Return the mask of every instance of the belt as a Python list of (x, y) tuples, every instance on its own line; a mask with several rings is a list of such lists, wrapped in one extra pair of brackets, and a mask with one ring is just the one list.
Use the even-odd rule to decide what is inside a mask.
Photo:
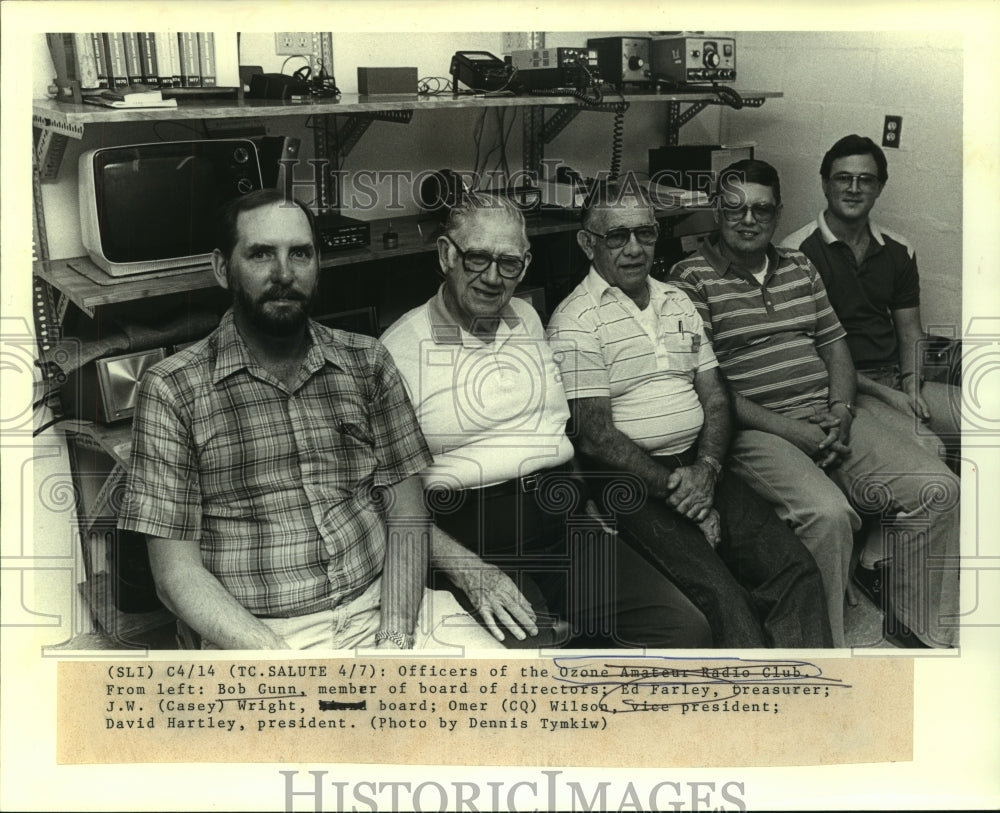
[(693, 465), (697, 459), (697, 451), (694, 445), (683, 452), (679, 454), (675, 454), (653, 455), (653, 459), (662, 465), (668, 468), (678, 468)]
[(867, 367), (858, 367), (857, 372), (869, 374), (881, 375), (898, 374), (900, 373), (900, 367), (898, 364), (891, 363), (887, 364)]
[(539, 489), (544, 478), (551, 475), (570, 471), (570, 462), (541, 470), (497, 484), (480, 488), (461, 489), (461, 491), (475, 495), (481, 499), (490, 499), (519, 494), (527, 494), (535, 492)]

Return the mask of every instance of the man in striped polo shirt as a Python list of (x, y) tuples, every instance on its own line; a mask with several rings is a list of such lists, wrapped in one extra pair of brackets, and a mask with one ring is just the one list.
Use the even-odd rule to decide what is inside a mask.
[(822, 582), (814, 560), (768, 504), (737, 479), (722, 472), (730, 434), (730, 406), (713, 353), (692, 302), (676, 288), (649, 278), (658, 229), (649, 201), (638, 187), (598, 186), (586, 204), (577, 241), (592, 264), (588, 276), (552, 313), (548, 329), (570, 404), (577, 456), (595, 485), (594, 497), (608, 516), (613, 514), (620, 539), (638, 550), (671, 579), (708, 618), (716, 645), (724, 647), (815, 647), (831, 645), (830, 627), (822, 595)]
[[(818, 272), (800, 252), (771, 245), (780, 212), (780, 185), (776, 169), (763, 161), (739, 161), (721, 173), (716, 218), (720, 232), (693, 256), (675, 265), (670, 277), (693, 297), (733, 395), (738, 428), (732, 447), (733, 467), (794, 526), (821, 568), (835, 637), (843, 643), (843, 602), (854, 534), (861, 524), (856, 510), (882, 514), (896, 547), (886, 627), (912, 645), (949, 646), (957, 641), (958, 583), (958, 481), (940, 461), (893, 425), (879, 422), (865, 407), (855, 407), (856, 375), (843, 330), (832, 309)], [(897, 525), (887, 520), (901, 511)]]

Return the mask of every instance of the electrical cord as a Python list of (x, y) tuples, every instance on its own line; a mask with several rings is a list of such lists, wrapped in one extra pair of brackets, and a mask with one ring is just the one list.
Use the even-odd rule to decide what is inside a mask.
[(431, 96), (453, 92), (453, 87), (450, 78), (431, 76), (422, 78), (418, 80), (417, 89), (418, 94)]
[(623, 97), (621, 101), (615, 105), (612, 141), (611, 160), (609, 170), (610, 179), (613, 181), (617, 179), (620, 174), (623, 151), (624, 115), (629, 106), (627, 101)]
[(739, 110), (744, 106), (744, 101), (739, 93), (734, 89), (730, 87), (713, 83), (712, 89), (723, 102), (734, 109)]
[[(296, 54), (287, 57), (282, 64), (281, 68), (279, 72), (283, 74), (288, 62), (294, 59), (301, 59), (305, 60), (307, 64), (304, 68), (308, 68), (309, 58), (302, 54)], [(299, 71), (295, 71), (297, 72), (292, 75), (297, 75)], [(298, 70), (302, 70), (301, 68)]]
[(656, 83), (676, 92), (682, 93), (686, 92), (695, 93), (701, 93), (709, 90), (715, 94), (721, 102), (737, 110), (742, 109), (746, 103), (740, 94), (733, 88), (713, 82), (710, 87), (695, 84), (674, 82), (670, 80), (658, 79)]
[(590, 106), (599, 105), (602, 101), (602, 94), (597, 88), (595, 96), (589, 96), (585, 92), (577, 90), (561, 89), (536, 89), (528, 91), (528, 95), (535, 96), (564, 97), (569, 96), (577, 99), (585, 104)]
[(481, 112), (474, 130), (473, 139), (475, 146), (475, 154), (473, 168), (474, 174), (478, 176), (480, 172), (480, 165), (481, 143), (485, 125), (485, 121), (488, 109), (484, 108)]
[(38, 409), (41, 406), (46, 403), (57, 394), (57, 390), (51, 390), (43, 395), (32, 404), (32, 410)]
[(36, 437), (46, 430), (59, 423), (70, 419), (70, 416), (63, 415), (52, 419), (41, 425), (41, 426), (34, 430), (32, 436)]
[[(507, 144), (511, 134), (516, 118), (516, 110), (510, 109), (510, 122), (502, 136), (502, 167), (506, 183), (511, 176), (507, 153)], [(503, 117), (506, 117), (507, 110), (503, 108)], [(501, 127), (503, 122), (501, 119)]]
[(335, 79), (328, 74), (323, 63), (319, 62), (319, 73), (314, 78), (312, 67), (308, 65), (303, 66), (294, 72), (293, 77), (308, 84), (310, 92), (313, 96), (322, 97), (339, 97), (343, 94), (336, 85)]

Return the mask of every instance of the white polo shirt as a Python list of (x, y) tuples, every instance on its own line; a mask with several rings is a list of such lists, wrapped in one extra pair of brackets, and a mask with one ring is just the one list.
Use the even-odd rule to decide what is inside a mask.
[(558, 370), (538, 316), (530, 305), (515, 296), (505, 308), (493, 342), (487, 344), (461, 327), (446, 310), (441, 288), (433, 299), (401, 316), (381, 337), (399, 369), (434, 461), (423, 474), (425, 484), (461, 488), (475, 488), (499, 483), (567, 462), (574, 454), (566, 432), (569, 410)]
[(711, 346), (705, 335), (702, 321), (688, 295), (672, 285), (649, 278), (650, 303), (641, 311), (623, 291), (607, 283), (592, 266), (587, 276), (555, 310), (547, 328), (562, 374), (567, 398), (610, 397), (614, 426), (650, 454), (679, 454), (694, 444), (704, 421), (703, 409), (693, 385), (696, 372), (719, 366)]

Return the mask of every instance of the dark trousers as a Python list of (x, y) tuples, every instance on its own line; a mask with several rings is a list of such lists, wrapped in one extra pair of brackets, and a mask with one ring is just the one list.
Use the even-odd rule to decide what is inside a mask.
[[(496, 487), (446, 493), (430, 499), (436, 524), (486, 561), (499, 567), (517, 584), (533, 606), (539, 619), (539, 635), (520, 643), (509, 634), (504, 643), (517, 647), (578, 646), (617, 646), (663, 648), (699, 648), (713, 646), (707, 619), (671, 581), (584, 511), (585, 497), (580, 481), (563, 469), (553, 469), (535, 478), (524, 478)], [(452, 585), (443, 572), (432, 572), (433, 586), (451, 590), (467, 610), (474, 612), (466, 597)], [(568, 621), (568, 630), (554, 623), (558, 619)]]
[(775, 515), (774, 509), (735, 476), (725, 471), (716, 489), (714, 505), (719, 512), (722, 530), (720, 543), (714, 551), (697, 525), (675, 511), (666, 501), (647, 499), (644, 485), (632, 475), (593, 474), (595, 499), (617, 528), (620, 539), (637, 550), (675, 583), (707, 618), (717, 647), (831, 647), (832, 641), (821, 576), (812, 557), (791, 529)]

